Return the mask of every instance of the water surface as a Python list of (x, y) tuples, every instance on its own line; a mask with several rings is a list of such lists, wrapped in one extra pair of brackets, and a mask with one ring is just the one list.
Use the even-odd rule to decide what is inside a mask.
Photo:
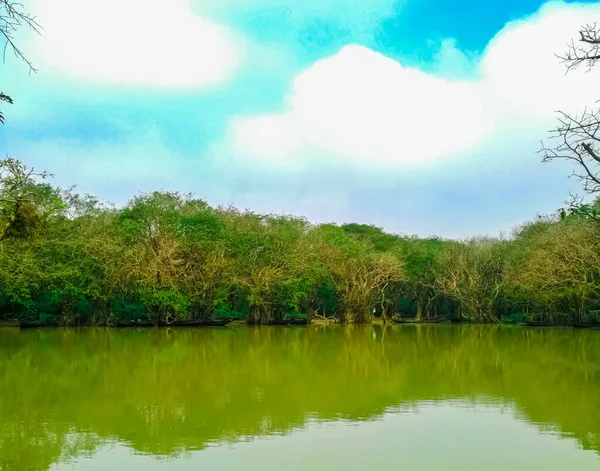
[(96, 329), (0, 330), (0, 467), (2, 471), (54, 470), (237, 470), (260, 471), (411, 470), (510, 471), (600, 470), (600, 332), (563, 329), (532, 329), (480, 326), (393, 326), (282, 327), (118, 330)]

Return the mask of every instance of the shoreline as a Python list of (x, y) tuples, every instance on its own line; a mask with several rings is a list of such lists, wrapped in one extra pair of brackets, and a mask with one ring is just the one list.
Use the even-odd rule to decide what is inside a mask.
[(353, 325), (365, 326), (410, 325), (446, 325), (460, 326), (469, 325), (512, 326), (527, 328), (544, 329), (566, 328), (576, 330), (600, 330), (600, 325), (589, 325), (585, 326), (569, 324), (543, 325), (539, 326), (533, 325), (527, 325), (521, 322), (515, 323), (499, 323), (495, 324), (470, 322), (458, 323), (436, 323), (420, 322), (398, 323), (391, 321), (384, 322), (381, 318), (375, 318), (371, 323), (361, 324), (357, 324), (351, 323), (343, 324), (321, 319), (315, 319), (308, 323), (303, 325), (285, 324), (278, 325), (262, 324), (249, 324), (243, 320), (235, 320), (223, 325), (183, 325), (179, 324), (175, 325), (151, 324), (142, 323), (138, 325), (77, 324), (73, 325), (41, 324), (35, 324), (21, 325), (20, 321), (0, 321), (0, 328), (13, 329), (15, 328), (27, 330), (32, 329), (58, 329), (62, 328), (66, 329), (89, 328), (129, 329), (136, 328), (206, 328), (239, 326), (256, 327), (296, 327), (319, 326), (330, 326)]

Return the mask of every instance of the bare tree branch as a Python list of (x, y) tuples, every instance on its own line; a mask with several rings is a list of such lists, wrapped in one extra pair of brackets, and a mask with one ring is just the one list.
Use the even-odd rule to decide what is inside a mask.
[(0, 0), (0, 37), (4, 38), (3, 55), (3, 61), (5, 62), (8, 53), (12, 53), (16, 57), (26, 63), (30, 72), (37, 72), (33, 64), (25, 55), (17, 45), (14, 38), (15, 33), (20, 29), (24, 27), (30, 29), (39, 34), (41, 33), (41, 27), (36, 18), (27, 12), (24, 8), (22, 4), (12, 0)]
[(574, 162), (579, 170), (574, 171), (573, 175), (584, 184), (585, 191), (589, 193), (595, 193), (600, 191), (600, 152), (598, 148), (600, 141), (600, 110), (596, 109), (592, 111), (585, 109), (581, 115), (572, 115), (559, 111), (559, 124), (556, 129), (550, 132), (550, 140), (553, 144), (549, 147), (542, 143), (543, 162), (547, 162), (560, 159)]
[[(33, 64), (16, 44), (14, 36), (17, 31), (22, 28), (30, 29), (40, 35), (41, 27), (34, 16), (30, 15), (25, 9), (22, 4), (12, 0), (0, 0), (0, 44), (4, 43), (2, 47), (2, 59), (5, 64), (8, 52), (13, 54), (16, 58), (21, 60), (27, 64), (30, 74), (37, 72)], [(0, 92), (0, 101), (12, 104), (13, 100), (6, 94)], [(0, 110), (0, 124), (4, 124), (4, 115)]]
[[(540, 151), (543, 155), (543, 163), (559, 159), (574, 163), (573, 176), (583, 183), (585, 192), (592, 194), (600, 192), (600, 109), (596, 107), (592, 109), (585, 108), (580, 115), (572, 115), (562, 111), (558, 111), (558, 123), (557, 128), (550, 132), (549, 140), (552, 144), (547, 146), (543, 143)], [(596, 23), (591, 23), (582, 27), (579, 33), (579, 40), (577, 44), (573, 40), (567, 47), (566, 53), (558, 57), (566, 66), (567, 72), (575, 69), (585, 63), (587, 71), (591, 70), (600, 58), (600, 29)], [(567, 208), (573, 209), (576, 205), (573, 199)]]
[(578, 45), (573, 41), (567, 45), (567, 51), (562, 55), (558, 55), (559, 59), (566, 64), (567, 71), (577, 69), (580, 65), (585, 64), (588, 71), (595, 65), (596, 61), (600, 59), (600, 30), (596, 22), (582, 26)]

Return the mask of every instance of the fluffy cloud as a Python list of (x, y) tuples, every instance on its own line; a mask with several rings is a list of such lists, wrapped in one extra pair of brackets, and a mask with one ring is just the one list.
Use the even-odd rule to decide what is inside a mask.
[(34, 8), (43, 27), (43, 34), (35, 48), (36, 54), (36, 65), (46, 73), (53, 71), (98, 82), (166, 87), (210, 87), (227, 80), (239, 66), (243, 42), (237, 38), (226, 28), (194, 15), (187, 0), (172, 0), (166, 2), (158, 0), (39, 0)]
[[(554, 111), (559, 108), (577, 109), (597, 99), (598, 72), (566, 74), (554, 54), (561, 51), (582, 24), (600, 16), (600, 7), (551, 3), (530, 18), (507, 24), (488, 45), (470, 79), (447, 79), (404, 66), (389, 58), (361, 46), (347, 46), (334, 56), (319, 61), (296, 77), (287, 98), (284, 111), (276, 114), (235, 117), (230, 124), (229, 145), (233, 154), (255, 162), (301, 167), (324, 158), (346, 164), (371, 165), (375, 164), (403, 168), (425, 165), (455, 156), (464, 156), (491, 145), (495, 146), (530, 137), (540, 138), (553, 123)], [(447, 53), (455, 45), (446, 43), (443, 67), (447, 71), (454, 59), (458, 68), (465, 68), (465, 55)]]
[(288, 111), (280, 115), (238, 118), (232, 122), (232, 132), (237, 151), (241, 154), (248, 152), (254, 158), (287, 159), (293, 162), (306, 156), (325, 153), (360, 160), (409, 163), (416, 159), (425, 162), (468, 148), (479, 135), (485, 133), (484, 111), (477, 84), (453, 82), (431, 76), (415, 69), (404, 68), (396, 62), (361, 46), (347, 46), (333, 57), (320, 61), (295, 79), (292, 92), (288, 99)]

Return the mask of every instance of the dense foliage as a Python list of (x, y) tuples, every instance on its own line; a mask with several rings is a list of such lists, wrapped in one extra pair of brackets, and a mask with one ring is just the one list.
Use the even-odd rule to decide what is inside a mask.
[(595, 320), (600, 312), (600, 238), (598, 222), (583, 212), (540, 218), (519, 228), (509, 240), (482, 238), (458, 242), (436, 238), (425, 239), (388, 234), (376, 227), (358, 224), (334, 225), (312, 225), (302, 218), (241, 212), (231, 208), (214, 208), (192, 196), (166, 192), (138, 195), (121, 209), (102, 204), (94, 197), (78, 195), (71, 189), (56, 189), (46, 182), (48, 174), (36, 173), (17, 160), (0, 160), (0, 320), (65, 325), (137, 322), (159, 323), (220, 318), (243, 318), (252, 323), (267, 323), (291, 317), (320, 317), (342, 322), (369, 323), (374, 315), (427, 318), (454, 317), (483, 323), (519, 320), (524, 317), (550, 319), (558, 322)]

